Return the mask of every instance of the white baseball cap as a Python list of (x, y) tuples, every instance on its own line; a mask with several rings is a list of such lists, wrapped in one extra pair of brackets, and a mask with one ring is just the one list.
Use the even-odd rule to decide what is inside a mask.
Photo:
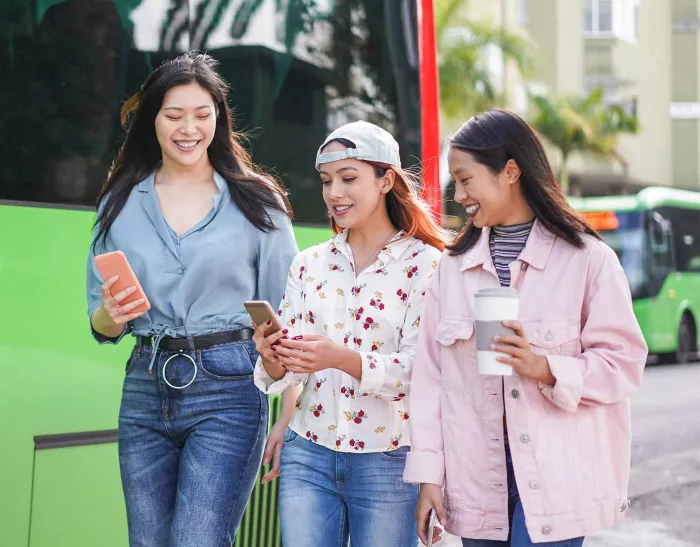
[[(316, 169), (320, 171), (320, 164), (351, 158), (366, 161), (370, 161), (390, 165), (400, 169), (401, 167), (399, 145), (392, 135), (385, 130), (371, 123), (363, 121), (356, 121), (342, 126), (331, 133), (319, 148), (316, 159)], [(338, 139), (342, 139), (352, 142), (356, 148), (349, 148), (339, 151), (327, 153), (322, 153), (323, 148), (330, 142)]]

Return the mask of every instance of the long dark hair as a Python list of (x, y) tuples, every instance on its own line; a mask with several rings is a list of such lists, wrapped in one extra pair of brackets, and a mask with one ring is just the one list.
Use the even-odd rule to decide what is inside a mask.
[(232, 114), (227, 102), (228, 85), (216, 71), (217, 61), (208, 55), (196, 52), (189, 52), (166, 62), (150, 74), (139, 91), (125, 102), (121, 110), (121, 122), (126, 131), (126, 137), (97, 200), (99, 214), (94, 224), (99, 227), (93, 246), (100, 240), (104, 243), (111, 227), (123, 208), (134, 186), (154, 172), (160, 163), (162, 154), (155, 132), (155, 120), (167, 91), (174, 87), (194, 83), (199, 85), (211, 94), (215, 104), (216, 126), (213, 139), (207, 151), (212, 166), (226, 181), (232, 200), (249, 221), (261, 231), (270, 231), (276, 229), (268, 211), (272, 209), (284, 212), (291, 218), (292, 212), (291, 206), (282, 187), (272, 176), (257, 173), (249, 155), (240, 142), (241, 136), (233, 130)]
[[(451, 146), (471, 154), (475, 161), (487, 167), (492, 174), (497, 175), (501, 173), (510, 159), (514, 160), (520, 169), (520, 183), (523, 196), (539, 222), (552, 233), (578, 248), (583, 248), (582, 232), (602, 240), (601, 236), (570, 207), (555, 177), (541, 141), (529, 125), (520, 117), (509, 111), (496, 109), (487, 111), (473, 117), (460, 128), (450, 141)], [(452, 255), (459, 255), (467, 252), (476, 244), (482, 231), (469, 221), (448, 247)]]
[[(445, 249), (446, 235), (427, 205), (419, 194), (420, 180), (418, 176), (408, 170), (400, 169), (390, 165), (369, 161), (364, 161), (373, 167), (375, 176), (380, 179), (391, 169), (395, 174), (395, 179), (393, 187), (386, 195), (386, 205), (389, 218), (393, 225), (403, 231), (406, 237), (414, 237), (442, 251)], [(334, 233), (339, 233), (343, 230), (335, 221), (334, 217), (329, 214), (331, 228)], [(349, 148), (356, 148), (355, 144), (349, 140), (340, 138), (329, 142), (338, 142)]]

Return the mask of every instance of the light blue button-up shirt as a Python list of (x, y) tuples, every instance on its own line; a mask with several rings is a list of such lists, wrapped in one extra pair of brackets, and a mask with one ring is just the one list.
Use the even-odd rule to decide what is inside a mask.
[[(121, 212), (109, 231), (105, 244), (98, 244), (97, 254), (119, 250), (124, 252), (151, 304), (149, 311), (129, 324), (122, 335), (132, 331), (135, 335), (188, 336), (251, 327), (251, 320), (242, 303), (247, 300), (268, 300), (276, 310), (284, 291), (290, 265), (298, 251), (289, 217), (273, 209), (269, 213), (277, 229), (266, 233), (258, 229), (248, 221), (230, 197), (226, 181), (216, 172), (214, 178), (220, 193), (215, 197), (212, 209), (203, 220), (179, 238), (164, 218), (154, 186), (154, 174), (135, 186)], [(87, 265), (87, 296), (89, 317), (100, 304), (102, 279), (94, 263), (94, 254), (91, 247)], [(93, 334), (100, 343), (117, 342), (120, 338), (106, 338), (93, 330)]]

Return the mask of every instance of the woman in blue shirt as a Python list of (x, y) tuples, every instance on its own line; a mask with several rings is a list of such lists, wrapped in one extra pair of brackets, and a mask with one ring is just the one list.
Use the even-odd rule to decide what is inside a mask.
[[(264, 446), (268, 417), (267, 399), (252, 383), (257, 354), (244, 301), (256, 299), (280, 302), (289, 268), (297, 250), (290, 221), (291, 209), (283, 189), (274, 181), (257, 173), (233, 130), (225, 83), (215, 70), (216, 62), (207, 55), (188, 53), (161, 66), (149, 76), (139, 92), (121, 108), (127, 135), (98, 201), (98, 212), (87, 271), (88, 310), (94, 338), (101, 343), (116, 343), (130, 331), (137, 339), (127, 366), (119, 418), (119, 455), (131, 546), (231, 546), (258, 472)], [(94, 255), (121, 249), (126, 255), (151, 303), (151, 310), (140, 315), (132, 311), (139, 303), (119, 305), (133, 290), (109, 295), (114, 279), (102, 280), (93, 262)]]

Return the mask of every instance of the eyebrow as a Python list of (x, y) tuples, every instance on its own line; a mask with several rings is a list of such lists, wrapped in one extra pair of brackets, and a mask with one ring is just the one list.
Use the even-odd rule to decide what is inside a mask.
[[(350, 170), (359, 172), (359, 170), (355, 168), (350, 166), (340, 168), (335, 172), (340, 173), (344, 171)], [(318, 172), (321, 174), (330, 175), (329, 173), (321, 170), (321, 171)]]
[[(176, 107), (174, 106), (172, 107), (167, 107), (163, 109), (166, 110), (172, 110), (183, 111), (184, 109), (180, 107)], [(195, 110), (200, 110), (205, 108), (209, 108), (210, 110), (211, 106), (209, 105), (201, 105), (203, 106), (196, 107)]]

